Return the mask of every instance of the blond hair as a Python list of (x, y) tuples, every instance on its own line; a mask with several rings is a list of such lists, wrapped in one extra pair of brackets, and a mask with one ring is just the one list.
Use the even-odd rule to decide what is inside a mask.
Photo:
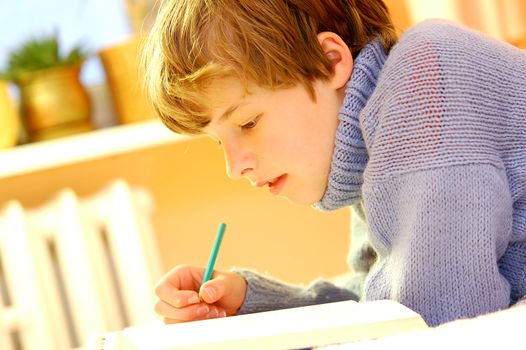
[(163, 0), (156, 20), (145, 46), (142, 60), (145, 71), (146, 89), (160, 117), (167, 127), (178, 133), (199, 134), (210, 121), (208, 104), (212, 83), (228, 78), (237, 79), (247, 87), (249, 83), (265, 88), (274, 89), (290, 87), (299, 83), (304, 85), (315, 99), (312, 82), (318, 79), (327, 80), (332, 76), (332, 66), (319, 45), (317, 34), (324, 31), (330, 31), (339, 35), (349, 47), (354, 58), (369, 41), (379, 37), (387, 53), (397, 40), (395, 29), (385, 5), (382, 0)]

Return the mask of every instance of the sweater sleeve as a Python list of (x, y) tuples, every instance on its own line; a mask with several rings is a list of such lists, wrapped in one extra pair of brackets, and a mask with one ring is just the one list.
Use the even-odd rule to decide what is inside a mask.
[(238, 313), (243, 314), (266, 311), (317, 304), (347, 300), (358, 300), (358, 296), (346, 288), (338, 287), (331, 283), (323, 280), (319, 280), (315, 281), (306, 287), (294, 286), (257, 273), (253, 271), (242, 269), (235, 269), (234, 272), (238, 273), (244, 277), (247, 282), (247, 293), (243, 304)]
[(394, 299), (420, 313), (430, 325), (437, 325), (455, 319), (475, 316), (508, 307), (510, 303), (510, 284), (499, 269), (498, 261), (506, 251), (511, 237), (513, 216), (512, 200), (505, 172), (495, 166), (482, 164), (444, 167), (409, 173), (388, 179), (364, 188), (366, 210), (372, 242), (378, 254), (378, 260), (368, 276), (365, 288), (365, 299)]

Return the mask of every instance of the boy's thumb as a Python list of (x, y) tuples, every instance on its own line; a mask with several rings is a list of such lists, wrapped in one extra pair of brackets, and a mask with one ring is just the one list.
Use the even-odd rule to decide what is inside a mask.
[[(202, 300), (209, 304), (216, 302), (222, 297), (223, 291), (224, 288), (221, 287), (221, 283), (214, 283), (210, 282), (205, 284), (200, 288), (199, 295)], [(213, 281), (216, 282), (220, 282), (218, 281)]]

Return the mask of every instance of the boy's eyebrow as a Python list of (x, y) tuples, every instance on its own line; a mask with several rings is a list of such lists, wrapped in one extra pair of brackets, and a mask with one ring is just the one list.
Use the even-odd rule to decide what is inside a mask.
[(238, 104), (232, 105), (219, 117), (218, 122), (219, 123), (221, 123), (227, 120), (238, 108), (241, 104), (240, 103)]

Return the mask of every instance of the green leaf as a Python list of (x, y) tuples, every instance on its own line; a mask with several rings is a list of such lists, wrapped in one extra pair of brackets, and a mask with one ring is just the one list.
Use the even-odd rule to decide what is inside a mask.
[(86, 59), (86, 54), (84, 50), (80, 45), (73, 48), (63, 56), (60, 55), (60, 51), (59, 42), (56, 35), (52, 35), (39, 38), (31, 38), (22, 43), (19, 48), (11, 52), (8, 57), (8, 62), (6, 71), (0, 74), (4, 78), (16, 83), (24, 73), (41, 70), (61, 66), (71, 66), (80, 64)]

